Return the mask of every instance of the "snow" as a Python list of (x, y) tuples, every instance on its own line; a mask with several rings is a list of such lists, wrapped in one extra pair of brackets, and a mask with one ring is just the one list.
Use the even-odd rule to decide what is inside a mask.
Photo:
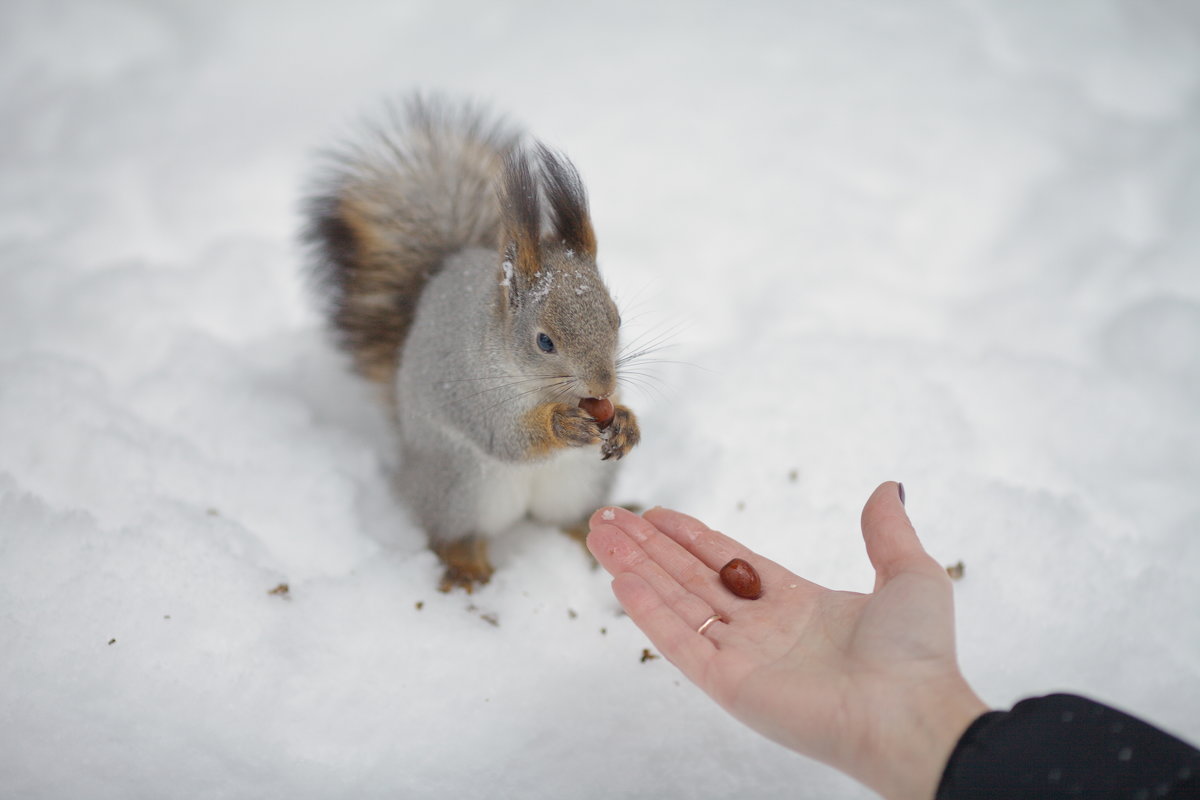
[(19, 0), (0, 7), (0, 552), (0, 795), (25, 798), (232, 797), (869, 797), (847, 778), (762, 740), (719, 711), (662, 659), (641, 660), (646, 643), (572, 540), (531, 525), (496, 543), (496, 578), (475, 596), (438, 594), (436, 561), (391, 491), (388, 422), (324, 334), (300, 267), (297, 205), (316, 153), (390, 94), (422, 86), (481, 97), (572, 157), (587, 181), (604, 274), (634, 335), (683, 330), (647, 361), (656, 381), (630, 393), (644, 439), (626, 461), (614, 501), (681, 507), (823, 584), (866, 591), (872, 582), (857, 529), (860, 504), (880, 480), (904, 480), (911, 515), (936, 558), (966, 566), (956, 589), (962, 666), (980, 693), (997, 707), (1055, 689), (1089, 693), (1200, 740), (1200, 536), (1200, 37), (1195, 4), (1103, 1), (720, 5), (544, 4), (91, 2)]
[(540, 271), (535, 273), (534, 277), (538, 278), (537, 282), (530, 288), (529, 292), (530, 302), (536, 303), (545, 299), (549, 294), (552, 289), (555, 279), (557, 273), (547, 269), (545, 272)]

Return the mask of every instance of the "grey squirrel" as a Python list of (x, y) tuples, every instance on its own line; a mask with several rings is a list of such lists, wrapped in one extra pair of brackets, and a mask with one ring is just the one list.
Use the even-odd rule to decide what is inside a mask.
[(617, 402), (621, 317), (595, 265), (597, 248), (582, 179), (568, 159), (471, 106), (416, 96), (397, 107), (361, 140), (334, 152), (307, 205), (306, 238), (333, 328), (361, 374), (379, 385), (396, 422), (401, 451), (397, 485), (445, 567), (440, 589), (471, 588), (492, 576), (486, 542), (525, 517), (564, 527), (581, 524), (592, 510), (608, 501), (616, 464), (641, 439), (636, 416)]

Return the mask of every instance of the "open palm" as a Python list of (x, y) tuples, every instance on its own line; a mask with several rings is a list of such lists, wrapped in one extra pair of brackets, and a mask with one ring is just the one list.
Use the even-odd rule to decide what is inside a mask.
[[(894, 482), (879, 486), (864, 508), (862, 523), (868, 555), (877, 572), (872, 594), (833, 591), (812, 583), (684, 514), (657, 508), (641, 517), (620, 509), (603, 509), (592, 517), (588, 546), (613, 577), (613, 589), (619, 601), (658, 649), (689, 678), (737, 718), (783, 745), (827, 763), (892, 796), (932, 796), (940, 768), (962, 729), (985, 708), (963, 681), (955, 659), (952, 588), (945, 572), (922, 548), (904, 510)], [(755, 600), (740, 599), (722, 585), (717, 571), (735, 556), (751, 563), (762, 578), (763, 595)], [(915, 773), (897, 784), (893, 760)], [(721, 617), (698, 634), (699, 627), (714, 615)]]

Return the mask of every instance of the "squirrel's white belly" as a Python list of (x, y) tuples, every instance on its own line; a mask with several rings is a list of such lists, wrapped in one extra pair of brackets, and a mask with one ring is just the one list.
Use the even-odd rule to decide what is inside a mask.
[(527, 516), (545, 523), (564, 526), (582, 522), (603, 500), (605, 491), (604, 472), (609, 463), (601, 461), (595, 447), (565, 449), (546, 460), (531, 464), (517, 464), (489, 459), (477, 506), (478, 518), (476, 530), (487, 536), (499, 534)]

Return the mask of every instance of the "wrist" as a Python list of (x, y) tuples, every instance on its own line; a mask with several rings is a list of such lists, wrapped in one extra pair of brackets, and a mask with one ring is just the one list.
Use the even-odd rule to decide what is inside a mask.
[(932, 800), (950, 756), (962, 735), (974, 720), (989, 709), (959, 674), (944, 680), (923, 683), (907, 688), (897, 708), (882, 719), (868, 758), (864, 760), (864, 770), (856, 777), (889, 800)]

